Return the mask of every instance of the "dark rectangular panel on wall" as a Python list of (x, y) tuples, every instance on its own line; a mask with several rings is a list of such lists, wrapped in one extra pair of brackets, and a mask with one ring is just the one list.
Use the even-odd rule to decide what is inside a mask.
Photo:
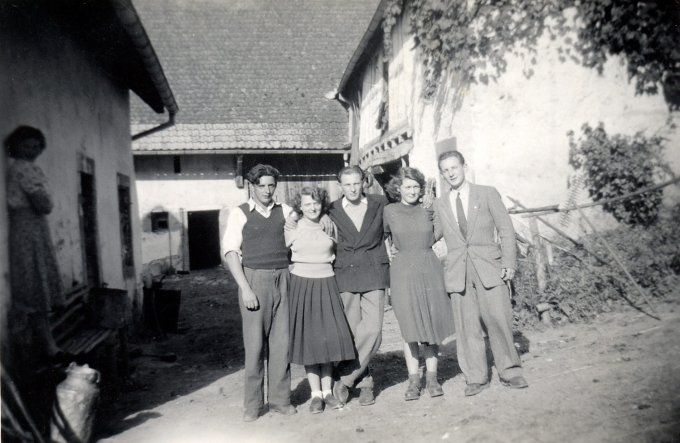
[(134, 259), (132, 229), (131, 199), (130, 188), (130, 180), (128, 176), (122, 174), (118, 174), (118, 190), (119, 212), (121, 239), (121, 255), (123, 270), (123, 274), (126, 279), (135, 275), (134, 268)]
[(192, 270), (211, 268), (217, 266), (221, 263), (220, 250), (219, 223), (219, 210), (207, 210), (203, 211), (188, 211), (188, 236), (190, 268)]

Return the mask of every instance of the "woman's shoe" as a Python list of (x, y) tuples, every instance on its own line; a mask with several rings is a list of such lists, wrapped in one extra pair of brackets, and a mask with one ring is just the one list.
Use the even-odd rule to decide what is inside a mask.
[(442, 386), (439, 383), (437, 379), (437, 373), (428, 371), (426, 374), (426, 388), (428, 392), (431, 397), (435, 397), (442, 396), (444, 393)]
[(420, 395), (421, 387), (420, 374), (409, 374), (409, 384), (405, 393), (405, 401), (413, 400), (417, 400)]
[(324, 403), (321, 397), (313, 397), (310, 404), (309, 409), (310, 413), (315, 414), (323, 412), (324, 408)]
[(324, 402), (326, 407), (332, 409), (338, 409), (344, 406), (343, 405), (343, 404), (331, 394), (327, 394), (324, 398), (323, 400)]

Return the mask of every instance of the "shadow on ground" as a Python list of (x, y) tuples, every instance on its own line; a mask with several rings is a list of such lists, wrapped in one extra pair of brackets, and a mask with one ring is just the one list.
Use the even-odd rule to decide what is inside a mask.
[[(242, 369), (244, 352), (242, 344), (241, 321), (238, 305), (237, 288), (227, 271), (219, 267), (187, 274), (168, 277), (164, 281), (163, 288), (181, 290), (180, 312), (177, 333), (151, 333), (144, 331), (130, 338), (130, 368), (129, 375), (118, 392), (110, 399), (101, 399), (98, 412), (95, 439), (111, 437), (160, 416), (158, 412), (148, 412), (153, 408), (196, 391), (226, 376)], [(177, 361), (167, 361), (169, 356), (174, 354)]]

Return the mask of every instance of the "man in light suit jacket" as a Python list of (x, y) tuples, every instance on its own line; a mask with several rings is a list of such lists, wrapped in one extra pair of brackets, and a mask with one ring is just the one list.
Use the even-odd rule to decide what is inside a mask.
[(357, 360), (339, 363), (337, 370), (339, 377), (336, 381), (333, 389), (335, 398), (344, 403), (348, 400), (350, 386), (360, 388), (359, 403), (364, 406), (374, 404), (373, 381), (369, 368), (370, 361), (377, 352), (381, 344), (385, 294), (385, 288), (389, 286), (389, 261), (384, 241), (383, 222), (383, 211), (386, 201), (384, 196), (367, 194), (363, 195), (364, 173), (358, 166), (350, 166), (342, 169), (338, 174), (338, 180), (345, 196), (331, 203), (329, 215), (337, 228), (337, 249), (334, 270), (344, 307), (345, 314), (352, 332), (357, 353)]
[[(502, 383), (513, 388), (526, 388), (528, 384), (522, 375), (521, 361), (515, 348), (512, 332), (512, 311), (509, 291), (505, 284), (513, 278), (516, 267), (516, 247), (515, 234), (512, 222), (497, 190), (492, 187), (472, 184), (465, 180), (466, 163), (462, 153), (449, 149), (439, 156), (438, 163), (441, 175), (452, 189), (434, 202), (435, 228), (438, 237), (444, 236), (448, 250), (445, 265), (445, 285), (451, 296), (457, 337), (457, 356), (459, 365), (466, 379), (465, 396), (477, 395), (489, 385), (489, 371), (486, 358), (486, 347), (481, 322), (486, 326), (495, 365)], [(439, 143), (438, 147), (453, 143), (449, 140)], [(500, 245), (495, 242), (495, 231), (500, 238)]]

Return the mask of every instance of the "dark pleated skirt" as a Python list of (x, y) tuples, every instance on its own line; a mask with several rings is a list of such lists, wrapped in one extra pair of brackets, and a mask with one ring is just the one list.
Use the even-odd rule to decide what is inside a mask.
[(290, 322), (290, 358), (292, 363), (303, 365), (310, 365), (351, 360), (355, 358), (355, 353), (352, 335), (346, 319), (337, 284), (334, 277), (322, 278), (306, 278), (291, 274), (289, 290)]

